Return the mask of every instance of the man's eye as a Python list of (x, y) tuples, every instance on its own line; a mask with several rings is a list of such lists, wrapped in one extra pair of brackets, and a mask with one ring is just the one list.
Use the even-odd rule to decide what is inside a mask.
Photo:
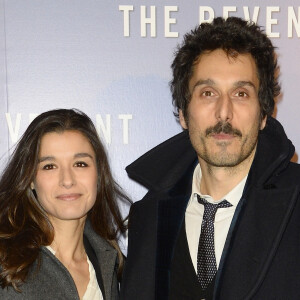
[(48, 164), (44, 166), (43, 165), (43, 170), (51, 170), (55, 168), (56, 167), (52, 164)]
[(240, 91), (236, 93), (236, 96), (241, 97), (246, 97), (249, 95), (247, 93), (243, 91)]
[(74, 166), (77, 167), (86, 167), (89, 165), (87, 163), (83, 162), (76, 162)]
[(201, 94), (204, 95), (202, 96), (209, 97), (213, 95), (213, 92), (208, 90), (206, 91), (205, 91)]

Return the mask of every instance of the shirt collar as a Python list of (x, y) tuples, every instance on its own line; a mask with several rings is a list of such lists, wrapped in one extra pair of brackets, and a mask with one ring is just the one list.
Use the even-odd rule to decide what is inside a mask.
[(213, 203), (218, 203), (225, 199), (233, 206), (237, 206), (237, 205), (239, 201), (242, 196), (244, 188), (247, 178), (248, 174), (228, 193), (221, 199), (219, 201), (215, 201), (210, 195), (203, 195), (200, 190), (200, 184), (202, 176), (201, 168), (199, 162), (194, 171), (192, 183), (192, 196), (190, 200), (188, 205), (189, 205), (191, 201), (197, 201), (197, 195), (199, 195), (203, 198), (205, 198), (208, 202)]

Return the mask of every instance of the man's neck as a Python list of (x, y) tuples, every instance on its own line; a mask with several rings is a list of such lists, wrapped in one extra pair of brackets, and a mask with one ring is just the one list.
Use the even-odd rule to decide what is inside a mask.
[(250, 156), (238, 165), (233, 167), (217, 167), (207, 164), (204, 160), (199, 157), (199, 161), (201, 169), (202, 175), (200, 185), (200, 190), (202, 194), (210, 195), (213, 199), (218, 200), (222, 199), (226, 195), (246, 177), (249, 172), (254, 157), (255, 151), (252, 152)]

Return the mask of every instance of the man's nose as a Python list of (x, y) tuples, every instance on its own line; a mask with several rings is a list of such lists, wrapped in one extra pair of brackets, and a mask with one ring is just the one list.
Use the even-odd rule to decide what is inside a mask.
[(233, 114), (233, 106), (232, 101), (228, 95), (223, 95), (218, 99), (216, 109), (216, 117), (218, 121), (227, 122), (232, 120)]

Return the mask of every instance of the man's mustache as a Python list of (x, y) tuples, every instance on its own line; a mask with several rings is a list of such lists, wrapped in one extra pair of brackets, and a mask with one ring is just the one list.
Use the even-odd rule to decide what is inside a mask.
[(216, 125), (211, 127), (207, 128), (205, 132), (206, 136), (208, 136), (212, 134), (219, 134), (221, 133), (233, 135), (240, 137), (242, 137), (242, 135), (241, 131), (235, 128), (233, 128), (231, 124), (227, 122), (218, 122)]

